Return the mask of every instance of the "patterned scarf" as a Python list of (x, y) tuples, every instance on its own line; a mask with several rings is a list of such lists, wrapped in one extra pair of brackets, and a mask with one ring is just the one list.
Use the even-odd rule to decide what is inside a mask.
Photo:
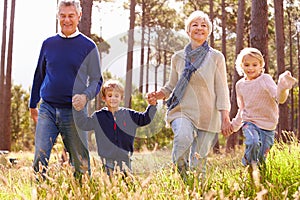
[[(171, 97), (166, 101), (166, 103), (168, 107), (168, 111), (169, 111), (179, 104), (185, 92), (185, 90), (188, 84), (192, 74), (194, 72), (201, 67), (201, 65), (204, 60), (204, 59), (210, 48), (207, 41), (205, 41), (201, 46), (193, 50), (192, 50), (190, 42), (184, 49), (185, 53), (184, 55), (185, 59), (185, 67), (181, 76), (176, 85)], [(194, 57), (195, 62), (191, 62)]]

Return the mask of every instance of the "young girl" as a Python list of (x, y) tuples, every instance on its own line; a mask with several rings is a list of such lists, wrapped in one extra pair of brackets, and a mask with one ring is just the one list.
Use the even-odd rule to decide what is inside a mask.
[(242, 127), (242, 131), (245, 138), (245, 152), (241, 162), (245, 165), (261, 164), (265, 161), (267, 154), (274, 143), (275, 128), (276, 128), (278, 122), (279, 112), (278, 104), (283, 104), (288, 97), (289, 91), (297, 81), (296, 79), (292, 77), (289, 71), (286, 71), (279, 76), (278, 86), (274, 81), (270, 75), (264, 73), (264, 65), (265, 65), (263, 57), (260, 51), (255, 48), (245, 48), (239, 54), (236, 61), (236, 69), (239, 74), (245, 76), (236, 83), (236, 92), (238, 107), (239, 109), (237, 114), (232, 121), (232, 127), (235, 133)]

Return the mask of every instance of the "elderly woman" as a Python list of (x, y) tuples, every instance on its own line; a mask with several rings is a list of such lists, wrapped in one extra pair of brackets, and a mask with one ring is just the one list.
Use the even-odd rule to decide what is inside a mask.
[(225, 136), (231, 133), (229, 113), (230, 108), (229, 91), (227, 82), (225, 60), (223, 54), (209, 46), (207, 40), (212, 31), (212, 24), (207, 14), (200, 11), (194, 11), (187, 20), (185, 28), (190, 40), (183, 50), (177, 52), (172, 56), (170, 77), (166, 85), (159, 90), (148, 94), (154, 98), (159, 99), (163, 99), (168, 98), (167, 102), (168, 110), (166, 116), (167, 123), (170, 124), (174, 134), (174, 140), (172, 154), (172, 160), (181, 174), (185, 176), (186, 170), (195, 170), (205, 176), (206, 168), (206, 158), (213, 144), (215, 136), (221, 131)]

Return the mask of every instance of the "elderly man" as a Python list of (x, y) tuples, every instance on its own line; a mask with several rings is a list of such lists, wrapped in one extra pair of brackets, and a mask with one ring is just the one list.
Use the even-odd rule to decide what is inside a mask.
[(90, 162), (87, 139), (87, 134), (81, 130), (77, 129), (73, 117), (73, 109), (79, 110), (86, 109), (87, 102), (95, 97), (100, 89), (102, 82), (99, 53), (97, 47), (93, 41), (78, 31), (78, 26), (82, 13), (79, 0), (62, 0), (58, 3), (57, 16), (61, 29), (59, 33), (46, 39), (42, 45), (34, 77), (29, 105), (32, 119), (37, 123), (35, 137), (35, 152), (33, 166), (35, 172), (40, 172), (40, 163), (43, 167), (41, 173), (46, 172), (52, 148), (59, 134), (61, 134), (65, 147), (70, 156), (70, 161), (75, 169), (75, 176), (81, 175), (87, 171), (90, 173)]

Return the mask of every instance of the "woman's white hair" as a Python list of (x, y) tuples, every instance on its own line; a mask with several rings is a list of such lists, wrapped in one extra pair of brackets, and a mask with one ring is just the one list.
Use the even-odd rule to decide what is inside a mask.
[(185, 31), (188, 32), (189, 32), (191, 22), (197, 19), (202, 19), (207, 23), (209, 31), (209, 35), (211, 34), (212, 30), (212, 23), (208, 15), (205, 13), (201, 11), (196, 11), (192, 12), (185, 22)]

